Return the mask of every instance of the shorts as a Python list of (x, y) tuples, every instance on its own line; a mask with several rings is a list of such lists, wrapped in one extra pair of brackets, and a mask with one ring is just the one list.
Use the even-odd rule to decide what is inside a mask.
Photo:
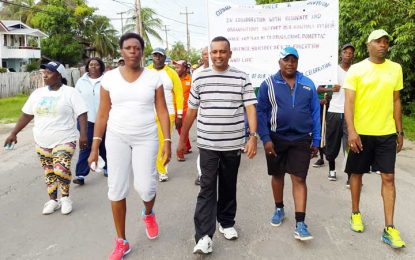
[(392, 135), (376, 136), (360, 135), (361, 141), (363, 146), (363, 150), (359, 153), (355, 153), (350, 150), (348, 155), (345, 172), (349, 174), (361, 174), (368, 173), (371, 167), (377, 171), (379, 171), (382, 173), (394, 173), (395, 169), (396, 153), (396, 134), (390, 134)]
[(266, 154), (267, 165), (268, 171), (268, 175), (278, 176), (287, 173), (300, 177), (304, 179), (307, 177), (311, 156), (310, 145), (311, 147), (311, 139), (306, 139), (295, 141), (287, 141), (271, 137), (277, 156), (275, 157), (271, 155)]
[(157, 178), (156, 165), (158, 146), (158, 139), (150, 139), (146, 140), (146, 136), (142, 137), (138, 135), (128, 135), (120, 134), (107, 130), (105, 143), (107, 150), (108, 173), (108, 198), (112, 201), (119, 201), (126, 198), (129, 192), (130, 178), (132, 174), (134, 178), (134, 186), (143, 201), (148, 202), (152, 200), (156, 194)]

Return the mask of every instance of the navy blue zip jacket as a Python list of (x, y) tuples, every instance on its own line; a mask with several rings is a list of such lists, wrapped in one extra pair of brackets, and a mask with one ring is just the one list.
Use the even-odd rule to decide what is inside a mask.
[(312, 146), (319, 147), (321, 138), (320, 111), (320, 105), (315, 86), (312, 80), (297, 71), (295, 85), (293, 91), (283, 78), (280, 71), (279, 71), (265, 80), (261, 85), (258, 94), (257, 114), (258, 120), (258, 132), (264, 144), (272, 139), (269, 135), (274, 135), (279, 139), (290, 141), (294, 141), (312, 137)]

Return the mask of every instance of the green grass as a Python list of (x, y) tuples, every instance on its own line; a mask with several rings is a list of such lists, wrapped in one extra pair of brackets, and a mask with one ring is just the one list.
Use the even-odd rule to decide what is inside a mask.
[(21, 114), (21, 109), (26, 101), (28, 97), (27, 95), (20, 94), (14, 97), (4, 98), (0, 98), (0, 123), (4, 124), (7, 123), (13, 123), (17, 121)]
[(412, 141), (415, 141), (415, 117), (413, 116), (403, 116), (403, 126), (406, 138)]

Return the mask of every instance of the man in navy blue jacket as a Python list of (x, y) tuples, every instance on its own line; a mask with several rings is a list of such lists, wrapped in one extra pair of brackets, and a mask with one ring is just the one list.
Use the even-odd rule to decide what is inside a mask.
[(285, 173), (289, 173), (292, 181), (296, 224), (294, 237), (302, 241), (313, 239), (305, 222), (304, 224), (307, 196), (306, 178), (310, 161), (312, 155), (317, 153), (320, 142), (320, 105), (315, 86), (312, 80), (297, 71), (299, 54), (294, 47), (287, 47), (280, 52), (279, 71), (265, 80), (260, 87), (258, 95), (257, 113), (258, 119), (258, 132), (264, 145), (266, 155), (268, 174), (272, 176), (272, 186), (275, 204), (275, 211), (270, 224), (278, 227), (285, 217), (283, 199), (284, 178)]

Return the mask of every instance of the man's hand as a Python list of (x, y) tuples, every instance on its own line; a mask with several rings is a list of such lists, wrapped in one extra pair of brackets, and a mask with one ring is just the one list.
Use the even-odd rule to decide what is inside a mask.
[(403, 144), (403, 135), (399, 135), (398, 133), (397, 137), (397, 141), (396, 139), (397, 143), (397, 153), (398, 153), (402, 150)]
[(267, 156), (271, 156), (275, 157), (277, 156), (276, 152), (274, 148), (274, 143), (273, 145), (272, 141), (269, 141), (264, 144), (264, 148), (266, 155)]
[(175, 128), (177, 129), (181, 129), (182, 127), (182, 117), (177, 117), (176, 115), (175, 122)]
[(348, 142), (350, 149), (351, 150), (356, 153), (361, 153), (359, 152), (363, 151), (363, 147), (360, 136), (355, 132), (357, 131), (353, 131), (348, 133)]
[(316, 157), (319, 151), (319, 147), (310, 146), (312, 147), (310, 148), (311, 154), (311, 158), (312, 158)]
[(246, 156), (249, 158), (247, 159), (251, 159), (256, 155), (257, 147), (257, 138), (254, 136), (250, 136), (244, 150), (245, 150), (246, 154)]

